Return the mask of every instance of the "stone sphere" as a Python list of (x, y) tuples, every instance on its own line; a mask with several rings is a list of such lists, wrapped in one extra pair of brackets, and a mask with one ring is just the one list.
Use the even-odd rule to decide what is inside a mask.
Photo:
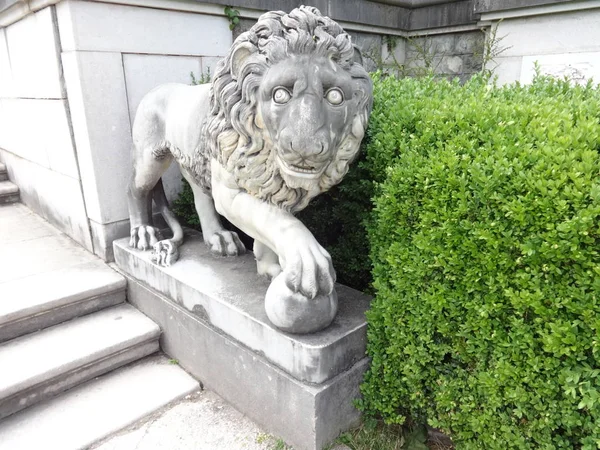
[(286, 332), (300, 334), (305, 334), (319, 331), (330, 325), (337, 313), (338, 301), (337, 294), (335, 288), (330, 295), (319, 295), (313, 299), (306, 297), (301, 293), (291, 291), (285, 283), (283, 272), (273, 279), (267, 291), (265, 299), (265, 307), (268, 318), (278, 328)]

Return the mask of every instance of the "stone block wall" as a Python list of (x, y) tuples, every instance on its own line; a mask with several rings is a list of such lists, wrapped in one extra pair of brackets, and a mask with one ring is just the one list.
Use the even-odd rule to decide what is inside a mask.
[[(497, 37), (503, 38), (499, 45), (505, 50), (495, 60), (497, 66), (495, 71), (501, 84), (517, 81), (524, 83), (530, 83), (535, 73), (535, 64), (539, 65), (541, 73), (561, 77), (566, 75), (579, 82), (585, 82), (592, 78), (600, 82), (600, 5), (596, 2), (574, 2), (542, 1), (532, 2), (531, 7), (512, 10), (496, 10), (497, 5), (487, 0), (480, 6), (482, 10), (482, 19), (497, 28)], [(509, 4), (515, 6), (516, 2), (512, 0)]]
[[(177, 11), (94, 2), (66, 0), (44, 9), (0, 30), (0, 151), (9, 168), (11, 177), (21, 188), (23, 201), (89, 250), (108, 260), (112, 259), (112, 241), (129, 233), (126, 187), (131, 170), (131, 129), (137, 107), (144, 95), (158, 85), (168, 82), (191, 83), (191, 72), (197, 78), (211, 69), (233, 43), (226, 17), (187, 11)], [(173, 200), (180, 190), (181, 176), (174, 164), (164, 177), (167, 196)]]
[(485, 40), (485, 34), (480, 30), (462, 32), (414, 37), (409, 39), (406, 44), (405, 62), (407, 73), (411, 75), (417, 75), (428, 69), (437, 74), (451, 79), (457, 77), (463, 82), (482, 69), (482, 58)]
[(47, 7), (7, 27), (0, 29), (0, 155), (7, 164), (10, 178), (19, 185), (23, 202), (89, 250), (93, 248), (73, 138), (69, 104), (63, 78), (60, 57), (61, 46), (54, 8)]
[[(127, 235), (129, 229), (127, 204), (125, 193), (130, 173), (131, 131), (136, 109), (143, 96), (153, 88), (167, 82), (191, 83), (191, 72), (197, 77), (210, 69), (233, 43), (227, 18), (192, 12), (163, 10), (133, 6), (77, 1), (63, 1), (55, 6), (62, 45), (62, 58), (66, 88), (72, 115), (74, 136), (83, 183), (83, 189), (95, 252), (105, 259), (112, 259), (112, 240)], [(168, 198), (174, 199), (179, 192), (181, 179), (177, 168), (174, 164), (163, 178)]]

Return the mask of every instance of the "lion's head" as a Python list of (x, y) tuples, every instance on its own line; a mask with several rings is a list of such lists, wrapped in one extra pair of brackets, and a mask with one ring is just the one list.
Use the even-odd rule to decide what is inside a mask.
[(211, 112), (204, 129), (212, 155), (232, 174), (239, 186), (254, 196), (295, 212), (304, 208), (313, 197), (340, 182), (357, 153), (365, 131), (372, 104), (372, 83), (366, 71), (357, 60), (357, 54), (350, 37), (336, 22), (324, 16), (315, 8), (301, 6), (290, 13), (270, 12), (262, 15), (255, 25), (236, 39), (229, 53), (217, 66), (213, 79), (211, 98)]

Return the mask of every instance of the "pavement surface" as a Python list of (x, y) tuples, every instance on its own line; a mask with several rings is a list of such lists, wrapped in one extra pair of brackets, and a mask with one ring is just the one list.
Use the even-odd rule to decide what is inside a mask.
[(284, 449), (276, 438), (266, 433), (247, 417), (239, 412), (213, 392), (204, 390), (187, 397), (182, 401), (166, 408), (127, 429), (91, 448), (95, 450), (252, 450)]

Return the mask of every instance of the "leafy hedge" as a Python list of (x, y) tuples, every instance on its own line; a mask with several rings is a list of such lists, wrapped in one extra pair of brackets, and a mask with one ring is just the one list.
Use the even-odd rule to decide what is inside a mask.
[(490, 87), (484, 78), (476, 77), (464, 85), (431, 79), (376, 80), (375, 116), (369, 134), (367, 157), (370, 172), (386, 179), (376, 189), (375, 207), (368, 225), (376, 297), (369, 312), (368, 352), (373, 361), (362, 388), (362, 409), (399, 424), (408, 416), (444, 430), (453, 438), (458, 449), (593, 449), (600, 448), (600, 186), (600, 89), (591, 85), (575, 87), (566, 82), (539, 77), (531, 86)]

